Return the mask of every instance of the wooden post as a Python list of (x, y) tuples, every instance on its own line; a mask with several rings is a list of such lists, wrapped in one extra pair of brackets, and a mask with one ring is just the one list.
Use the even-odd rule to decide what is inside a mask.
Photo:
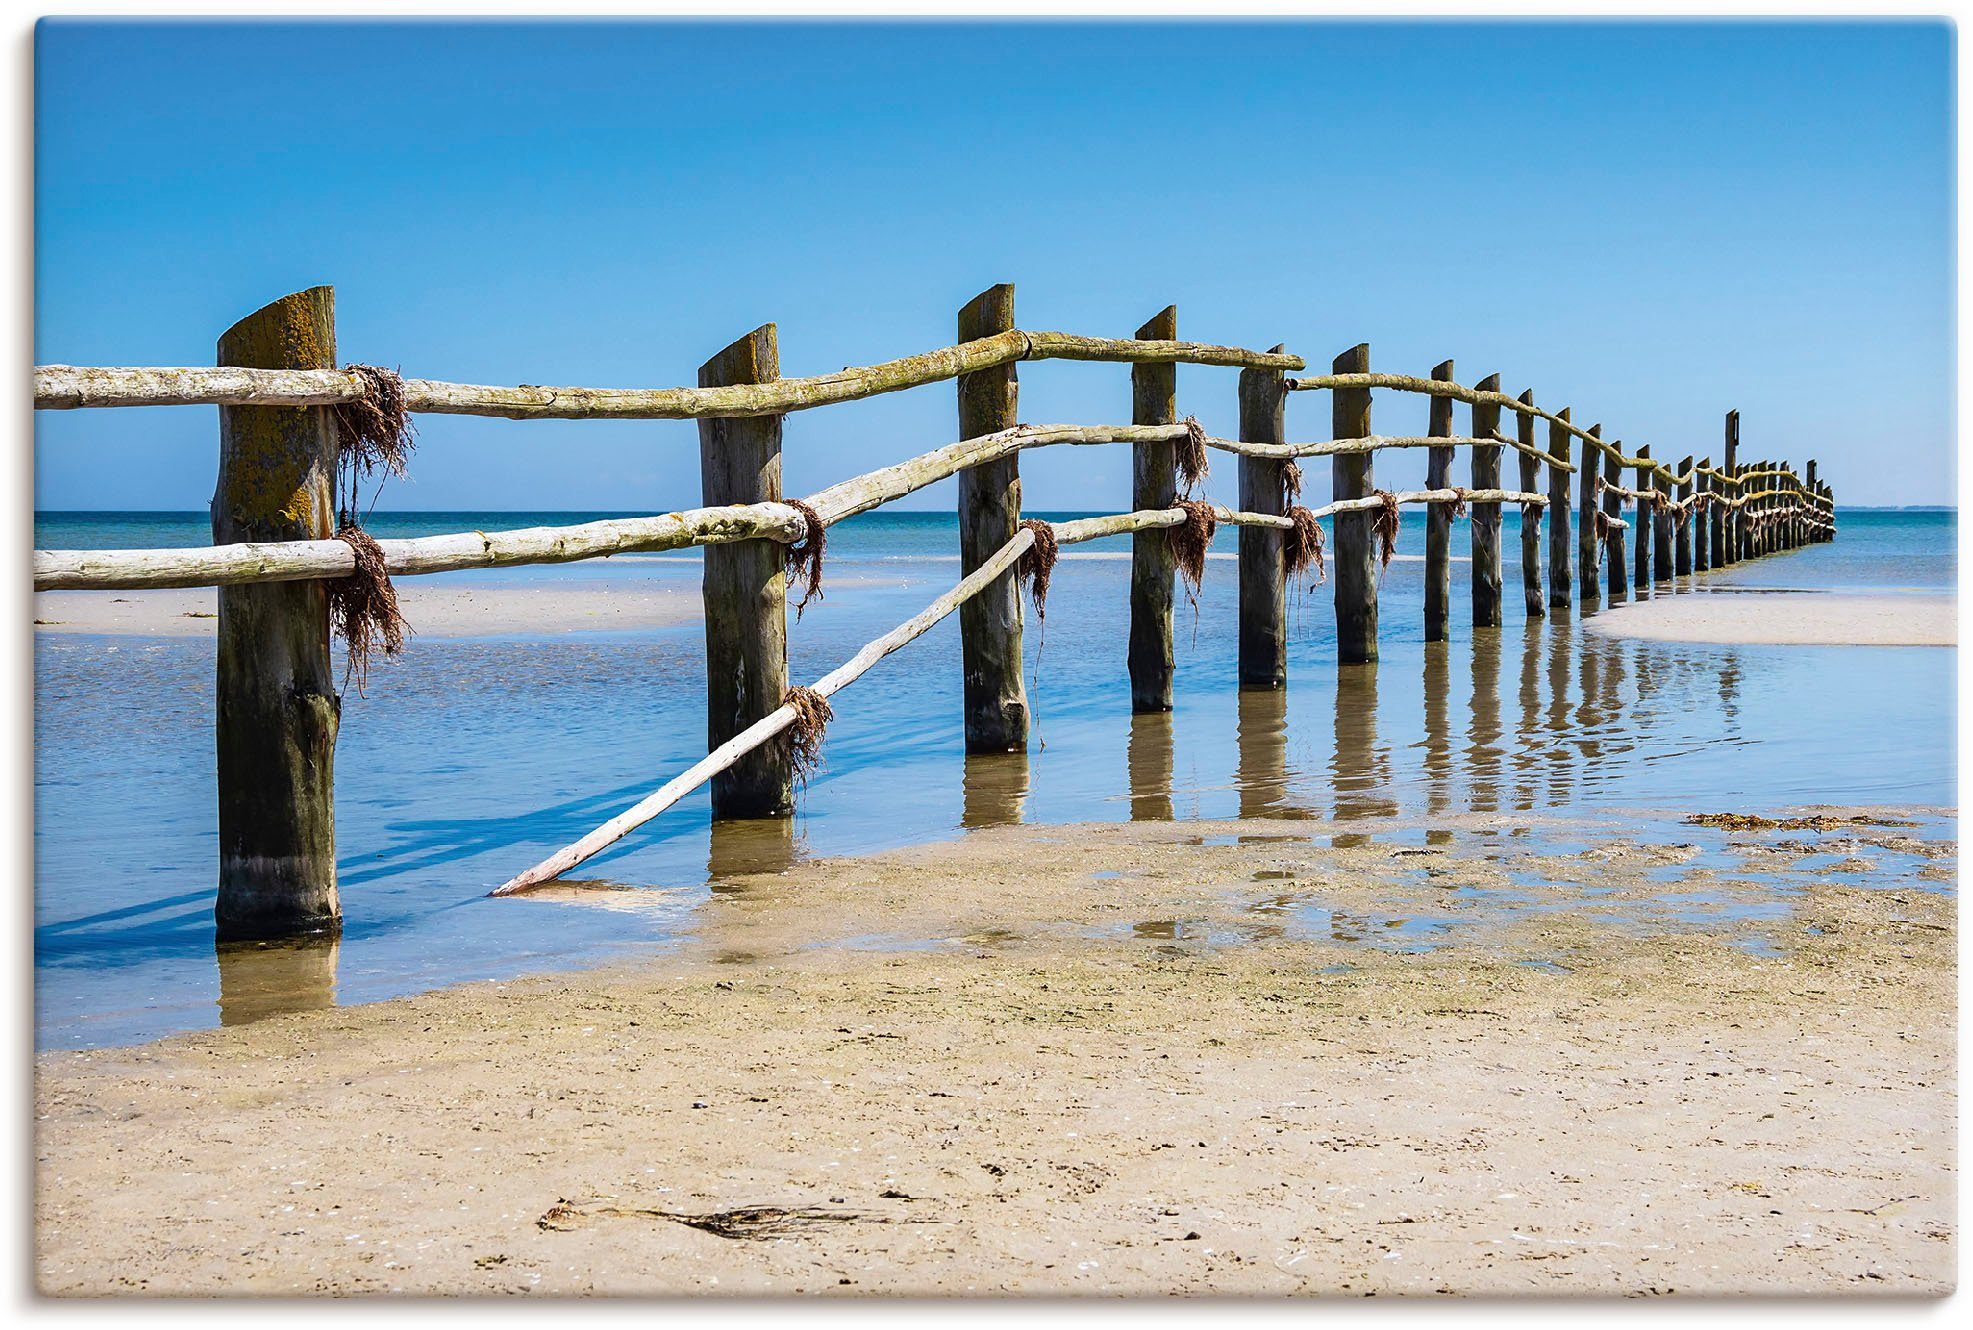
[[(1450, 592), (1450, 506), (1432, 503), (1425, 508), (1424, 637), (1427, 642), (1448, 640)], [(1451, 488), (1454, 449), (1449, 446), (1429, 446), (1426, 489), (1437, 490)], [(1453, 402), (1449, 397), (1430, 397), (1428, 437), (1453, 437)], [(1451, 382), (1454, 377), (1454, 361), (1446, 360), (1430, 371), (1433, 380)]]
[(1633, 469), (1633, 487), (1640, 496), (1635, 502), (1635, 517), (1631, 531), (1634, 565), (1631, 581), (1634, 591), (1641, 595), (1651, 582), (1651, 550), (1653, 531), (1653, 506), (1645, 496), (1653, 490), (1652, 476), (1648, 464), (1651, 455), (1649, 445), (1639, 446), (1636, 455), (1642, 464)]
[[(788, 685), (783, 546), (772, 540), (756, 539), (704, 547), (703, 594), (707, 669), (709, 749), (716, 749), (780, 707)], [(699, 421), (702, 500), (707, 506), (775, 501), (781, 499), (781, 416), (709, 418)], [(711, 780), (711, 803), (714, 819), (784, 816), (793, 810), (791, 748), (785, 743), (766, 743)], [(767, 323), (728, 346), (700, 367), (700, 387), (766, 383), (779, 379), (777, 328)]]
[[(1627, 571), (1625, 557), (1625, 531), (1613, 524), (1609, 528), (1607, 549), (1604, 554), (1607, 571), (1607, 591), (1610, 602), (1614, 604), (1627, 598)], [(1614, 451), (1602, 457), (1603, 475), (1608, 485), (1621, 485), (1622, 469)], [(1602, 507), (1605, 516), (1613, 522), (1621, 517), (1622, 497), (1613, 489), (1606, 489), (1603, 495)], [(1591, 433), (1597, 433), (1601, 426), (1592, 428)]]
[[(335, 858), (333, 771), (340, 708), (331, 661), (325, 582), (316, 580), (221, 587), (218, 591), (216, 717), (219, 871), (215, 919), (220, 942), (286, 937), (338, 929), (341, 920)], [(325, 539), (333, 535), (332, 490), (338, 444), (333, 414), (329, 408), (220, 407), (220, 461), (211, 515), (214, 544)], [(330, 369), (336, 365), (333, 287), (320, 286), (284, 297), (241, 320), (218, 341), (220, 366), (278, 369)]]
[[(1589, 610), (1601, 601), (1600, 562), (1605, 555), (1596, 534), (1595, 515), (1597, 509), (1596, 482), (1602, 464), (1601, 455), (1592, 445), (1585, 443), (1578, 472), (1577, 565), (1580, 598), (1584, 609)], [(1551, 424), (1549, 439), (1550, 451), (1559, 457), (1567, 457), (1571, 435), (1561, 425)], [(1565, 539), (1567, 522), (1557, 521), (1550, 540)], [(1569, 422), (1572, 409), (1564, 407), (1558, 414), (1561, 421)], [(1553, 565), (1555, 551), (1551, 545), (1551, 560)]]
[[(1283, 531), (1269, 527), (1241, 526), (1238, 536), (1238, 677), (1241, 688), (1277, 689), (1286, 683), (1286, 575), (1283, 560)], [(1275, 443), (1285, 442), (1285, 380), (1280, 370), (1243, 369), (1238, 379), (1239, 427), (1241, 441)], [(1242, 510), (1278, 515), (1286, 510), (1283, 460), (1240, 456), (1238, 494)]]
[[(959, 610), (964, 684), (965, 748), (974, 753), (1025, 751), (1028, 743), (1028, 710), (1022, 673), (1022, 614), (1015, 575), (1011, 569), (988, 589), (964, 603)], [(959, 529), (962, 576), (970, 574), (1013, 538), (1020, 520), (1021, 492), (1017, 453), (959, 472)], [(1011, 363), (962, 375), (957, 380), (959, 438), (973, 438), (1017, 425), (1018, 380)], [(1015, 329), (1013, 285), (998, 285), (982, 293), (961, 310), (958, 319), (958, 340), (971, 341)]]
[(1712, 505), (1709, 501), (1701, 502), (1700, 497), (1713, 493), (1713, 481), (1709, 474), (1712, 464), (1709, 456), (1699, 461), (1693, 489), (1695, 508), (1692, 519), (1693, 571), (1701, 573), (1709, 571), (1712, 566), (1712, 558), (1710, 534), (1712, 523)]
[[(1736, 506), (1724, 510), (1722, 516), (1722, 530), (1725, 538), (1724, 558), (1716, 561), (1718, 567), (1728, 566), (1744, 557), (1741, 542), (1743, 525), (1740, 508)], [(1737, 409), (1728, 411), (1725, 418), (1723, 471), (1730, 479), (1737, 480), (1739, 476), (1738, 454), (1739, 414)], [(1737, 500), (1743, 493), (1739, 485), (1724, 485), (1725, 497)]]
[[(1133, 533), (1133, 542), (1128, 663), (1133, 713), (1165, 712), (1172, 710), (1174, 674), (1173, 618), (1174, 610), (1174, 564), (1167, 532), (1161, 528)], [(1176, 496), (1175, 445), (1172, 441), (1138, 442), (1133, 447), (1133, 511), (1168, 509)], [(1176, 423), (1176, 364), (1137, 364), (1132, 366), (1133, 424), (1160, 425)], [(1177, 340), (1175, 306), (1168, 306), (1137, 330), (1137, 339)]]
[[(1572, 575), (1569, 569), (1569, 473), (1554, 465), (1549, 471), (1549, 603), (1560, 611), (1569, 608)], [(1549, 456), (1568, 462), (1571, 433), (1552, 419), (1549, 423)], [(1582, 584), (1583, 596), (1594, 596), (1596, 590), (1587, 575)], [(1594, 571), (1595, 551), (1582, 551), (1582, 560)], [(1582, 471), (1594, 466), (1587, 447), (1582, 452)], [(1569, 421), (1569, 406), (1564, 406), (1556, 414)], [(1586, 527), (1589, 539), (1596, 540), (1596, 527)]]
[[(1807, 460), (1805, 468), (1805, 490), (1803, 501), (1811, 504), (1810, 513), (1819, 513), (1821, 509), (1819, 504), (1811, 502), (1820, 492), (1817, 475), (1817, 460), (1812, 458)], [(1805, 520), (1804, 525), (1804, 543), (1820, 543), (1824, 537), (1823, 531), (1819, 525), (1809, 525)]]
[(1653, 510), (1653, 580), (1660, 583), (1669, 582), (1674, 575), (1675, 561), (1674, 543), (1677, 526), (1670, 504), (1673, 494), (1671, 482), (1664, 473), (1654, 473), (1651, 479), (1652, 488), (1658, 496), (1658, 501)]
[[(1345, 512), (1335, 515), (1335, 604), (1339, 664), (1373, 663), (1378, 657), (1377, 575), (1373, 513)], [(1332, 390), (1332, 438), (1363, 438), (1371, 435), (1371, 394), (1368, 388), (1344, 388)], [(1333, 456), (1332, 460), (1332, 500), (1368, 497), (1374, 487), (1374, 453)], [(1332, 370), (1339, 374), (1369, 373), (1369, 348), (1365, 342), (1336, 357)]]
[[(1502, 564), (1501, 543), (1502, 511), (1499, 502), (1475, 502), (1469, 516), (1472, 569), (1472, 621), (1475, 627), (1499, 628), (1502, 623)], [(1472, 489), (1501, 489), (1502, 445), (1491, 443), (1473, 444), (1471, 463)], [(1472, 438), (1487, 440), (1500, 428), (1500, 407), (1494, 403), (1477, 403), (1471, 406)], [(1497, 394), (1500, 390), (1500, 376), (1494, 373), (1477, 384), (1478, 391)]]
[[(1546, 601), (1542, 585), (1540, 516), (1529, 516), (1525, 508), (1521, 520), (1521, 558), (1526, 616), (1530, 620), (1544, 618)], [(1524, 451), (1517, 452), (1520, 488), (1525, 493), (1541, 493), (1539, 473), (1541, 463)], [(1559, 504), (1555, 500), (1555, 488), (1551, 483), (1549, 490), (1551, 501), (1547, 513), (1552, 521), (1558, 517), (1566, 528), (1566, 473), (1551, 467), (1551, 482), (1557, 475), (1564, 478)], [(1526, 449), (1535, 446), (1534, 416), (1527, 412), (1517, 413), (1517, 439)], [(1524, 406), (1533, 407), (1533, 395), (1530, 389), (1517, 399)], [(1566, 569), (1566, 543), (1562, 557)]]

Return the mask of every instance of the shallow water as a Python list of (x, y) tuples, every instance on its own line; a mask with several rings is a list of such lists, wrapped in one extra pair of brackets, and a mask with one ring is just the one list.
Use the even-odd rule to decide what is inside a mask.
[[(956, 620), (950, 620), (841, 695), (820, 772), (792, 822), (711, 825), (703, 791), (581, 871), (643, 890), (612, 893), (611, 907), (485, 898), (484, 891), (633, 802), (704, 752), (703, 665), (698, 625), (635, 633), (415, 641), (405, 658), (373, 669), (369, 697), (346, 697), (336, 773), (345, 929), (336, 946), (213, 951), (211, 905), (215, 842), (209, 641), (45, 635), (36, 642), (37, 1030), (44, 1047), (118, 1043), (330, 1001), (359, 1001), (675, 945), (698, 907), (733, 874), (781, 869), (804, 857), (872, 851), (1007, 822), (1260, 817), (1360, 818), (1485, 813), (1771, 810), (1811, 804), (1953, 805), (1953, 650), (1914, 648), (1715, 647), (1617, 641), (1579, 633), (1572, 618), (1524, 623), (1514, 513), (1506, 517), (1506, 628), (1477, 634), (1466, 626), (1465, 564), (1454, 566), (1454, 643), (1423, 644), (1421, 564), (1404, 556), (1386, 574), (1379, 666), (1337, 668), (1328, 588), (1291, 604), (1291, 683), (1280, 693), (1235, 688), (1234, 563), (1213, 559), (1197, 612), (1179, 607), (1177, 708), (1167, 716), (1131, 716), (1125, 668), (1127, 541), (1080, 548), (1056, 570), (1045, 635), (1029, 621), (1030, 696), (1039, 721), (1029, 756), (961, 756)], [(832, 530), (827, 597), (790, 628), (794, 678), (811, 680), (931, 598), (957, 577), (949, 516), (883, 513)], [(1952, 515), (1843, 512), (1839, 541), (1735, 567), (1658, 594), (1688, 594), (1707, 585), (1950, 590)], [(202, 544), (202, 515), (41, 515), (36, 542), (48, 546)], [(583, 578), (696, 587), (697, 558), (684, 554), (446, 576), (487, 585)], [(370, 528), (384, 536), (571, 520), (566, 514), (378, 514)], [(1380, 945), (1433, 946), (1439, 921), (1342, 920), (1301, 913), (1279, 925), (1356, 932)], [(1399, 548), (1414, 556), (1423, 540), (1413, 518)], [(1183, 943), (1184, 920), (1153, 924)], [(1534, 843), (1518, 827), (1501, 848)]]

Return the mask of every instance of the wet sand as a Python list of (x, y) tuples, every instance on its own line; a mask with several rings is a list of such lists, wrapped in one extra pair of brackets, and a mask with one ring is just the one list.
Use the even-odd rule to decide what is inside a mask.
[(1929, 594), (1874, 595), (1804, 591), (1716, 588), (1695, 594), (1660, 596), (1611, 608), (1582, 620), (1586, 630), (1610, 636), (1693, 643), (1802, 645), (1949, 646), (1956, 645), (1956, 606), (1953, 597)]
[[(697, 933), (673, 954), (633, 965), (461, 988), (368, 1006), (294, 1013), (133, 1049), (42, 1055), (37, 1068), (37, 1281), (45, 1292), (768, 1293), (1944, 1293), (1953, 1283), (1953, 847), (1878, 822), (1733, 834), (1681, 827), (1674, 843), (1646, 844), (1628, 822), (1572, 823), (1515, 815), (1387, 825), (1290, 819), (987, 829), (951, 843), (744, 877), (699, 907)], [(494, 909), (648, 909), (662, 894), (596, 882)], [(1881, 871), (1892, 858), (1923, 865), (1915, 879)]]
[[(696, 621), (701, 617), (701, 600), (696, 588), (641, 586), (627, 581), (595, 586), (550, 585), (478, 587), (405, 579), (397, 584), (399, 602), (417, 637), (464, 637), (502, 634), (640, 630)], [(58, 632), (166, 637), (210, 636), (215, 628), (217, 593), (213, 588), (117, 592), (65, 591), (38, 593), (35, 597), (36, 633)]]

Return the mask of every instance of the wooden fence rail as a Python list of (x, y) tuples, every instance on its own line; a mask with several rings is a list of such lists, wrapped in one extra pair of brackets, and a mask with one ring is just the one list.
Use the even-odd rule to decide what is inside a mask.
[[(797, 774), (787, 734), (812, 704), (787, 689), (785, 563), (830, 526), (956, 476), (960, 483), (960, 581), (805, 691), (826, 700), (950, 615), (959, 614), (968, 750), (1022, 749), (1029, 732), (1015, 568), (1057, 546), (1131, 536), (1129, 677), (1133, 710), (1169, 710), (1173, 694), (1173, 597), (1179, 545), (1205, 513), (1239, 531), (1239, 678), (1242, 688), (1281, 688), (1288, 677), (1286, 586), (1290, 569), (1328, 549), (1341, 662), (1376, 660), (1380, 584), (1404, 507), (1426, 508), (1426, 638), (1452, 637), (1451, 523), (1469, 516), (1471, 625), (1485, 633), (1503, 622), (1502, 504), (1519, 507), (1522, 598), (1528, 618), (1654, 593), (1762, 553), (1834, 538), (1834, 494), (1814, 463), (1740, 462), (1738, 412), (1728, 412), (1723, 464), (1687, 455), (1674, 468), (1520, 394), (1502, 392), (1498, 374), (1466, 388), (1446, 361), (1428, 378), (1371, 371), (1367, 345), (1342, 353), (1328, 374), (1289, 378), (1307, 365), (1280, 345), (1265, 351), (1178, 340), (1176, 309), (1167, 307), (1126, 340), (1020, 330), (1010, 286), (997, 286), (963, 307), (955, 346), (832, 374), (782, 379), (775, 326), (757, 328), (708, 361), (695, 388), (494, 387), (405, 378), (394, 385), (409, 412), (539, 419), (698, 419), (701, 428), (702, 506), (653, 516), (374, 542), (331, 536), (330, 479), (348, 458), (337, 409), (375, 397), (378, 371), (334, 366), (333, 291), (317, 287), (266, 306), (225, 335), (217, 368), (36, 367), (38, 409), (215, 404), (222, 413), (221, 477), (208, 549), (34, 551), (36, 591), (217, 586), (222, 597), (219, 934), (224, 938), (282, 936), (339, 925), (330, 788), (336, 728), (324, 591), (369, 576), (356, 550), (373, 544), (389, 576), (572, 561), (699, 546), (705, 550), (709, 753), (642, 801), (496, 890), (511, 895), (567, 872), (708, 782), (718, 816), (786, 816)], [(956, 380), (960, 439), (794, 500), (781, 496), (782, 419), (790, 412)], [(1050, 524), (1023, 522), (1018, 456), (1032, 447), (1120, 445), (1133, 449), (1131, 510)], [(1017, 365), (1047, 358), (1131, 365), (1131, 425), (1019, 424)], [(1239, 369), (1240, 437), (1218, 439), (1178, 412), (1176, 365)], [(1380, 436), (1371, 429), (1372, 391), (1422, 393), (1433, 402), (1426, 436)], [(1285, 408), (1294, 393), (1331, 392), (1330, 438), (1291, 442)], [(1238, 506), (1190, 499), (1211, 450), (1237, 458)], [(1426, 449), (1425, 487), (1406, 491), (1377, 484), (1375, 455)], [(1300, 507), (1300, 460), (1331, 459), (1330, 502)], [(1517, 489), (1506, 487), (1501, 458), (1515, 453)], [(262, 705), (265, 682), (278, 673), (281, 701)], [(1453, 404), (1470, 408), (1470, 430), (1456, 431)]]

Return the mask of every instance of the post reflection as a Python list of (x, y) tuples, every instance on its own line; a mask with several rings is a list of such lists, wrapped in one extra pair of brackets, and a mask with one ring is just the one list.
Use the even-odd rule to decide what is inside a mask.
[(752, 875), (784, 873), (803, 857), (805, 848), (792, 817), (715, 820), (711, 825), (707, 870), (709, 884), (714, 891), (739, 890), (736, 879)]
[(218, 1004), (222, 1026), (243, 1025), (272, 1016), (333, 1007), (339, 954), (339, 938), (328, 937), (285, 942), (222, 943), (215, 946), (219, 980)]
[[(1372, 664), (1338, 666), (1336, 677), (1334, 744), (1331, 773), (1335, 820), (1342, 821), (1395, 815), (1398, 807), (1389, 794), (1391, 779), (1389, 753), (1378, 743), (1377, 718), (1378, 665)], [(1343, 834), (1333, 838), (1336, 847), (1364, 844), (1363, 836)]]
[(1514, 809), (1524, 811), (1532, 809), (1535, 797), (1535, 775), (1540, 761), (1541, 667), (1548, 630), (1546, 618), (1525, 620), (1521, 638), (1513, 767), (1515, 771)]
[(1131, 816), (1133, 821), (1169, 821), (1174, 817), (1173, 786), (1175, 750), (1172, 713), (1168, 711), (1132, 714), (1126, 754)]
[(1288, 764), (1288, 696), (1285, 689), (1240, 690), (1236, 725), (1237, 759), (1235, 778), (1241, 818), (1307, 814), (1308, 810), (1293, 803), (1289, 797), (1295, 773)]
[(1501, 629), (1475, 628), (1472, 642), (1469, 740), (1466, 751), (1472, 811), (1491, 812), (1499, 810), (1502, 757), (1500, 707), (1500, 675)]
[(987, 754), (967, 754), (964, 760), (961, 826), (969, 829), (1020, 824), (1031, 785), (1028, 755), (1024, 752)]

